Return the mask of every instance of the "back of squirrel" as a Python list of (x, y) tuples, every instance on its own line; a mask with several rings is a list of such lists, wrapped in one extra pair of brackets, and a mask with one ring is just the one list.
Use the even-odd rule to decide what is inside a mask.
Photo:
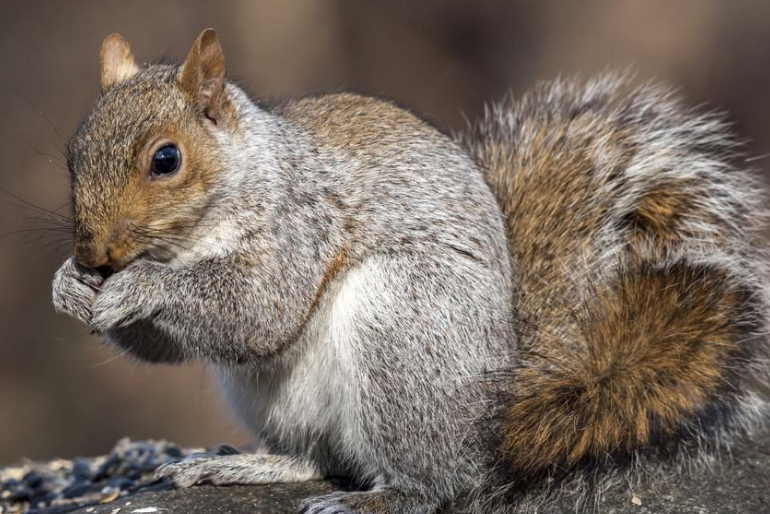
[(203, 31), (182, 65), (136, 65), (126, 41), (114, 34), (102, 46), (102, 97), (69, 144), (76, 248), (54, 278), (55, 308), (92, 326), (106, 341), (148, 361), (204, 360), (217, 373), (238, 416), (271, 453), (201, 457), (167, 465), (157, 472), (179, 485), (290, 482), (344, 475), (363, 489), (308, 499), (305, 514), (430, 513), (458, 500), (474, 513), (506, 512), (523, 501), (520, 493), (585, 469), (634, 467), (653, 454), (669, 459), (731, 445), (766, 420), (768, 295), (759, 228), (764, 215), (757, 182), (738, 165), (738, 146), (720, 116), (689, 111), (662, 86), (631, 87), (624, 76), (606, 75), (582, 85), (566, 79), (540, 85), (520, 100), (509, 98), (491, 107), (482, 119), (454, 139), (386, 101), (346, 94), (311, 97), (265, 108), (225, 79), (224, 53), (213, 30)]

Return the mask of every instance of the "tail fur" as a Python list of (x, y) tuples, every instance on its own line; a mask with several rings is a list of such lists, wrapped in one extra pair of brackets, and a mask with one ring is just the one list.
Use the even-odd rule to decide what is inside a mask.
[(518, 341), (519, 365), (507, 373), (507, 399), (500, 416), (503, 454), (518, 473), (539, 473), (682, 439), (722, 438), (746, 428), (764, 406), (758, 391), (765, 384), (768, 304), (757, 228), (761, 213), (756, 184), (747, 172), (732, 167), (737, 147), (720, 116), (686, 111), (663, 87), (645, 86), (626, 93), (627, 79), (606, 75), (581, 87), (565, 80), (542, 85), (518, 102), (510, 98), (488, 110), (484, 119), (460, 138), (484, 169), (505, 215), (518, 292), (514, 307), (521, 319)]

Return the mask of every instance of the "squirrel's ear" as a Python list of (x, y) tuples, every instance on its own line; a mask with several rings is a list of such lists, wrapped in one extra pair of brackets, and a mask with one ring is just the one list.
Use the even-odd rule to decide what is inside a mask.
[(119, 34), (111, 34), (103, 40), (100, 53), (101, 69), (101, 86), (104, 91), (115, 85), (131, 77), (138, 71), (138, 67), (131, 52), (128, 42)]
[(189, 52), (180, 74), (179, 81), (179, 87), (197, 103), (202, 113), (217, 124), (222, 114), (222, 104), (224, 100), (225, 72), (225, 57), (221, 46), (214, 30), (209, 28), (200, 33)]

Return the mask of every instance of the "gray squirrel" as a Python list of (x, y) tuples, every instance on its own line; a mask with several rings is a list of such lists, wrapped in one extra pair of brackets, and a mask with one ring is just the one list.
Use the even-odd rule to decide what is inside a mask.
[(148, 362), (206, 361), (215, 372), (234, 411), (270, 453), (202, 456), (166, 465), (157, 471), (180, 486), (292, 482), (339, 476), (349, 478), (359, 489), (308, 499), (300, 508), (305, 514), (430, 514), (453, 502), (475, 514), (511, 511), (520, 488), (593, 466), (618, 466), (648, 454), (708, 451), (748, 435), (767, 418), (768, 295), (759, 226), (763, 217), (760, 188), (749, 172), (734, 165), (738, 147), (721, 116), (688, 110), (663, 86), (630, 87), (623, 75), (606, 74), (583, 85), (567, 80), (541, 84), (521, 99), (505, 98), (462, 134), (450, 136), (386, 101), (346, 93), (304, 98), (269, 106), (257, 104), (225, 77), (225, 59), (214, 30), (202, 31), (182, 65), (137, 65), (123, 37), (107, 36), (101, 48), (101, 97), (67, 146), (75, 226), (74, 252), (54, 276), (54, 308), (91, 326), (108, 343)]

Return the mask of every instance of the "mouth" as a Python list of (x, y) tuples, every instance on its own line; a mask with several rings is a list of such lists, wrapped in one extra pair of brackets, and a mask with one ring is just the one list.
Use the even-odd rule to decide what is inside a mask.
[(116, 272), (117, 270), (110, 265), (104, 265), (99, 267), (95, 268), (95, 271), (102, 277), (102, 281), (106, 280)]
[(154, 260), (151, 249), (137, 249), (135, 250), (120, 256), (119, 258), (110, 260), (109, 262), (95, 269), (106, 279), (113, 274), (121, 271), (136, 261), (141, 259)]

